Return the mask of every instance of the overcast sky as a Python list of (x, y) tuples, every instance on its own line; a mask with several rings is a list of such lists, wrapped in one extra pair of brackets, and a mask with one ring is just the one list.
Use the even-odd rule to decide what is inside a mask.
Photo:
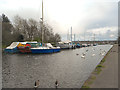
[[(53, 31), (60, 34), (62, 38), (62, 40), (66, 40), (67, 39), (68, 29), (70, 33), (70, 29), (72, 25), (72, 30), (73, 34), (76, 34), (76, 40), (93, 40), (93, 36), (95, 33), (95, 39), (98, 40), (112, 40), (116, 39), (118, 31), (118, 0), (43, 0), (44, 4), (44, 22), (47, 23), (53, 27)], [(0, 11), (1, 15), (3, 13), (8, 16), (8, 17), (12, 22), (15, 15), (18, 15), (22, 17), (27, 19), (32, 18), (38, 21), (41, 17), (41, 4), (42, 0), (0, 0)]]

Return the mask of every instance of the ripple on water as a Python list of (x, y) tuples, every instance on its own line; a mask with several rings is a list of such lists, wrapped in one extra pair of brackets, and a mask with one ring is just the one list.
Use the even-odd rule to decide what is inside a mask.
[[(81, 87), (85, 80), (89, 77), (90, 73), (94, 70), (96, 66), (101, 60), (104, 56), (107, 53), (104, 53), (104, 55), (100, 55), (101, 52), (105, 50), (105, 52), (109, 52), (107, 51), (113, 46), (109, 45), (98, 45), (100, 46), (82, 48), (73, 50), (65, 50), (58, 53), (50, 54), (36, 54), (38, 55), (32, 54), (10, 54), (4, 55), (3, 53), (3, 69), (4, 67), (3, 74), (3, 88), (16, 88), (14, 87), (23, 88), (33, 88), (35, 80), (40, 80), (40, 88), (54, 88), (54, 84), (57, 78), (60, 86), (58, 87), (63, 88), (77, 88)], [(85, 58), (81, 58), (81, 54), (82, 56), (84, 52), (85, 54)], [(10, 71), (9, 74), (8, 73), (7, 75), (8, 71)]]

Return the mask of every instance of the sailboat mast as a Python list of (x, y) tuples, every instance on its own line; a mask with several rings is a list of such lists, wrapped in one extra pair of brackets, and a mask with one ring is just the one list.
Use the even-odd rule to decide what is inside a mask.
[(95, 43), (95, 33), (94, 35), (94, 45)]
[(71, 42), (72, 40), (72, 26), (71, 28)]
[(85, 30), (84, 32), (84, 43), (85, 41)]
[(68, 28), (67, 36), (67, 40), (69, 40), (69, 30)]
[(42, 21), (43, 19), (43, 0), (42, 1)]
[(74, 42), (75, 40), (75, 33), (74, 35)]
[(43, 44), (44, 37), (44, 33), (43, 22), (43, 0), (42, 1), (42, 19), (41, 17), (42, 21), (42, 46)]

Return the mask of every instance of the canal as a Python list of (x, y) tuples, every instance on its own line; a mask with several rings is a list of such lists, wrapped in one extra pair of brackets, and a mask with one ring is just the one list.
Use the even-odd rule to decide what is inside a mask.
[[(68, 50), (62, 50), (62, 51), (58, 53), (48, 54), (7, 54), (3, 53), (2, 58), (2, 74), (3, 79), (2, 82), (3, 88), (32, 88), (34, 87), (34, 83), (36, 80), (40, 80), (40, 84), (39, 88), (53, 88), (55, 87), (54, 84), (57, 78), (59, 84), (59, 88), (80, 88), (83, 84), (88, 78), (92, 72), (105, 55), (112, 47), (112, 45), (98, 45), (98, 46), (82, 48), (78, 49)], [(85, 58), (83, 58), (81, 57), (82, 53), (85, 53)]]

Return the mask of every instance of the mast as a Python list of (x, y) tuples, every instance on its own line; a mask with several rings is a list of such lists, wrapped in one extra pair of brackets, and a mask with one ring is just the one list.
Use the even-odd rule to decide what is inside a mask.
[(94, 45), (95, 43), (95, 33), (94, 35)]
[(75, 40), (75, 33), (74, 35), (74, 42)]
[(84, 43), (85, 41), (85, 30), (84, 32)]
[(71, 28), (71, 43), (72, 41), (72, 26)]
[(43, 46), (44, 36), (43, 37), (44, 33), (43, 22), (43, 0), (42, 1), (42, 19), (41, 17), (42, 23), (42, 44)]
[(67, 40), (69, 40), (69, 29), (67, 32)]

